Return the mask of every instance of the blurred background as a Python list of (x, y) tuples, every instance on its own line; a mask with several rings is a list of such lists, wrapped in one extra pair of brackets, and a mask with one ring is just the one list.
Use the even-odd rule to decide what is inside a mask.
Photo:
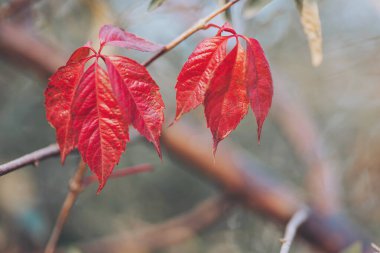
[[(312, 65), (308, 41), (302, 26), (297, 6), (293, 0), (249, 1), (242, 0), (230, 9), (231, 23), (238, 32), (257, 39), (261, 42), (271, 65), (274, 81), (273, 107), (263, 128), (261, 144), (257, 144), (255, 119), (250, 112), (230, 136), (219, 145), (221, 149), (241, 154), (259, 169), (247, 172), (255, 179), (257, 175), (263, 173), (274, 182), (273, 187), (283, 186), (291, 191), (292, 197), (301, 203), (309, 203), (323, 214), (337, 216), (349, 220), (353, 228), (374, 242), (380, 242), (380, 117), (380, 4), (378, 0), (317, 0), (322, 30), (323, 62), (317, 68)], [(65, 61), (73, 50), (91, 40), (97, 45), (97, 33), (102, 24), (113, 24), (157, 43), (167, 44), (196, 22), (221, 6), (219, 1), (185, 0), (166, 0), (158, 9), (148, 10), (150, 1), (52, 0), (0, 1), (0, 164), (55, 142), (55, 132), (46, 121), (43, 94), (50, 73)], [(129, 145), (116, 169), (148, 162), (154, 166), (154, 172), (110, 180), (100, 195), (96, 194), (97, 184), (91, 185), (80, 195), (63, 230), (58, 247), (65, 252), (81, 252), (83, 243), (95, 243), (101, 237), (123, 234), (131, 234), (162, 223), (190, 211), (203, 201), (228, 190), (213, 177), (206, 178), (190, 158), (184, 163), (169, 147), (164, 149), (162, 162), (151, 145), (139, 139)], [(0, 178), (0, 252), (40, 252), (49, 236), (68, 189), (68, 182), (79, 160), (79, 156), (75, 151), (62, 167), (57, 156), (43, 161), (36, 166), (28, 166)], [(185, 240), (144, 251), (149, 252), (214, 253), (279, 252), (284, 229), (284, 219), (267, 212), (259, 203), (254, 208), (244, 208), (239, 205), (233, 206), (214, 222), (204, 227)], [(202, 39), (215, 34), (215, 29), (198, 32), (150, 65), (148, 69), (160, 87), (166, 106), (165, 130), (174, 118), (176, 77), (190, 53)], [(212, 159), (211, 135), (206, 127), (202, 106), (184, 116), (179, 124), (192, 128), (183, 132), (181, 142), (197, 145)], [(125, 55), (141, 62), (150, 58), (151, 54), (107, 47), (106, 53)], [(320, 252), (304, 240), (296, 240), (292, 252)], [(211, 22), (221, 26), (225, 21), (226, 15), (221, 14)], [(266, 191), (257, 194), (265, 200)], [(215, 161), (223, 161), (220, 154)], [(200, 139), (207, 144), (194, 141)]]

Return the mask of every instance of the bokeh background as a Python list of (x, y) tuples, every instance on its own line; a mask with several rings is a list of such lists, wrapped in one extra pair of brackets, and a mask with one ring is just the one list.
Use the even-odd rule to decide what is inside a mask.
[[(296, 5), (293, 0), (254, 1), (252, 5), (243, 0), (231, 8), (231, 22), (238, 32), (257, 38), (263, 45), (272, 69), (274, 81), (274, 106), (264, 126), (261, 144), (257, 144), (255, 119), (250, 112), (228, 139), (265, 168), (265, 172), (285, 185), (291, 186), (302, 201), (316, 198), (308, 185), (308, 170), (300, 157), (302, 150), (295, 148), (281, 122), (287, 122), (296, 126), (299, 139), (310, 137), (296, 115), (282, 106), (292, 104), (301, 111), (318, 134), (316, 138), (322, 159), (329, 161), (341, 213), (349, 217), (358, 229), (364, 231), (375, 242), (380, 242), (380, 117), (380, 4), (378, 0), (318, 0), (322, 27), (324, 60), (319, 67), (312, 67), (307, 39), (303, 31)], [(154, 165), (154, 172), (109, 181), (101, 194), (97, 195), (95, 183), (80, 195), (64, 229), (58, 246), (70, 252), (79, 252), (75, 245), (126, 231), (133, 232), (167, 220), (188, 211), (201, 201), (220, 192), (219, 188), (192, 171), (191, 164), (181, 163), (165, 149), (161, 162), (150, 144), (138, 139), (129, 145), (117, 168), (146, 163)], [(114, 0), (110, 1), (92, 0), (44, 0), (26, 1), (25, 5), (7, 16), (5, 11), (11, 1), (0, 0), (3, 13), (0, 23), (10, 22), (19, 26), (52, 49), (53, 54), (40, 56), (54, 61), (57, 55), (67, 58), (73, 50), (90, 40), (96, 44), (98, 30), (104, 24), (113, 24), (160, 44), (168, 43), (197, 21), (220, 6), (217, 1), (193, 1), (169, 0), (153, 11), (148, 11), (149, 0)], [(0, 178), (0, 252), (38, 252), (47, 240), (68, 189), (67, 184), (79, 160), (79, 155), (74, 152), (62, 167), (57, 156), (41, 162), (37, 167), (29, 166)], [(9, 52), (1, 43), (9, 34), (0, 28), (0, 163), (8, 161), (54, 142), (56, 134), (45, 119), (43, 92), (47, 84), (48, 75), (29, 63)], [(236, 207), (217, 223), (182, 243), (168, 246), (155, 252), (212, 253), (278, 252), (284, 228), (269, 218), (241, 207)], [(215, 30), (199, 31), (147, 68), (160, 87), (166, 106), (166, 128), (174, 117), (175, 107), (174, 85), (181, 67), (197, 44), (204, 38), (213, 35)], [(196, 126), (208, 140), (211, 154), (211, 136), (206, 128), (202, 109), (202, 107), (184, 116), (182, 122)], [(152, 55), (128, 50), (108, 48), (106, 52), (122, 54), (142, 62)], [(316, 252), (306, 242), (299, 240), (294, 243), (293, 252)], [(225, 20), (225, 15), (220, 15), (212, 21), (220, 26)]]

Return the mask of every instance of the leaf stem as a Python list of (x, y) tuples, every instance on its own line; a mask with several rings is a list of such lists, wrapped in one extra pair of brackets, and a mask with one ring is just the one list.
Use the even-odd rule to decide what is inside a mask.
[(200, 30), (207, 29), (208, 27), (207, 23), (218, 15), (222, 13), (236, 3), (240, 1), (241, 0), (233, 0), (224, 5), (220, 8), (216, 10), (212, 13), (206, 17), (200, 20), (187, 30), (184, 32), (171, 42), (169, 43), (154, 55), (148, 60), (142, 64), (147, 67), (148, 66), (154, 61), (161, 56), (169, 51), (174, 48), (183, 41), (185, 40), (193, 34)]
[(83, 180), (86, 170), (86, 165), (82, 159), (81, 159), (74, 175), (71, 179), (69, 183), (69, 192), (66, 197), (62, 206), (55, 225), (45, 249), (44, 253), (54, 253), (57, 243), (64, 225), (70, 212), (70, 211), (83, 188), (82, 185)]
[[(139, 173), (148, 172), (152, 171), (154, 167), (150, 164), (139, 164), (141, 165), (137, 165), (117, 170), (113, 172), (112, 173), (109, 178), (111, 179), (115, 178), (119, 178)], [(98, 179), (94, 174), (83, 179), (82, 186), (84, 188), (88, 187), (91, 183), (97, 182)]]

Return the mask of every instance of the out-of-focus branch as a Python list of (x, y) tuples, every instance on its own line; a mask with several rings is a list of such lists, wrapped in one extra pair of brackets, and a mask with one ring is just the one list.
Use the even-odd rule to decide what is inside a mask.
[(286, 226), (284, 238), (282, 240), (281, 238), (282, 245), (280, 251), (280, 253), (288, 253), (297, 231), (301, 224), (306, 220), (308, 216), (309, 210), (308, 208), (304, 207), (295, 213)]
[(56, 246), (64, 225), (71, 210), (78, 196), (83, 189), (82, 184), (83, 179), (86, 171), (86, 165), (82, 159), (81, 160), (75, 173), (69, 183), (69, 191), (64, 201), (54, 227), (47, 244), (44, 253), (54, 253)]
[(168, 149), (173, 158), (189, 164), (195, 169), (209, 178), (229, 193), (243, 200), (246, 205), (282, 223), (286, 223), (291, 216), (299, 209), (299, 203), (288, 190), (276, 185), (276, 183), (272, 183), (265, 178), (258, 176), (262, 173), (256, 170), (254, 164), (244, 156), (244, 151), (236, 147), (226, 145), (227, 141), (225, 141), (223, 146), (219, 147), (214, 161), (210, 147), (211, 143), (207, 142), (209, 135), (201, 136), (195, 130), (180, 123), (177, 123), (165, 132), (162, 139), (163, 143)]
[[(238, 199), (248, 208), (254, 211), (257, 211), (271, 219), (283, 225), (287, 224), (293, 215), (304, 205), (301, 201), (297, 200), (297, 195), (290, 189), (285, 187), (279, 182), (269, 179), (263, 175), (264, 168), (253, 161), (248, 156), (244, 155), (244, 151), (238, 148), (227, 144), (227, 140), (219, 149), (214, 163), (210, 148), (212, 144), (204, 140), (209, 139), (190, 128), (182, 126), (178, 123), (167, 130), (163, 137), (163, 141), (170, 154), (176, 159), (179, 159), (189, 164), (197, 171), (206, 176), (228, 193), (234, 196)], [(310, 213), (308, 217), (301, 227), (299, 235), (305, 239), (310, 243), (324, 252), (333, 253), (339, 252), (356, 241), (362, 241), (364, 246), (364, 252), (369, 252), (370, 247), (369, 243), (350, 223), (343, 215), (329, 214), (321, 213), (319, 209), (310, 209)]]
[(147, 228), (143, 229), (136, 233), (132, 232), (127, 232), (107, 237), (102, 239), (78, 245), (80, 252), (103, 253), (105, 252), (110, 253), (123, 252), (146, 253), (151, 252), (173, 245), (180, 243), (187, 239), (191, 238), (200, 231), (215, 223), (223, 217), (230, 210), (233, 205), (231, 201), (225, 196), (221, 196), (219, 197), (213, 197), (201, 203), (187, 213), (171, 219), (161, 224), (153, 225)]
[[(36, 165), (41, 161), (51, 157), (58, 156), (60, 153), (59, 146), (55, 143), (56, 144), (51, 144), (48, 146), (44, 148), (39, 149), (30, 153), (13, 160), (1, 165), (0, 166), (0, 176), (2, 176), (6, 174), (31, 164)], [(130, 137), (130, 142), (128, 143), (132, 143), (138, 139), (140, 137), (136, 134), (131, 134)]]
[(0, 22), (9, 17), (11, 17), (15, 14), (18, 14), (18, 12), (23, 10), (25, 8), (29, 7), (29, 5), (33, 2), (30, 0), (9, 0), (8, 2), (2, 3), (0, 5)]
[(293, 149), (299, 161), (303, 163), (307, 169), (306, 174), (306, 188), (307, 186), (311, 204), (321, 212), (327, 214), (337, 213), (340, 209), (341, 204), (339, 184), (336, 176), (334, 163), (326, 157), (324, 149), (321, 142), (321, 138), (314, 121), (307, 113), (305, 109), (305, 105), (300, 103), (296, 100), (291, 98), (286, 90), (278, 86), (276, 96), (271, 114), (271, 119), (278, 125)]
[[(86, 165), (82, 159), (79, 164), (76, 172), (72, 178), (69, 183), (69, 191), (63, 204), (54, 227), (47, 245), (45, 249), (45, 253), (54, 253), (56, 246), (64, 225), (71, 210), (79, 194), (89, 185), (97, 180), (96, 176), (92, 175), (86, 178), (84, 177), (86, 170)], [(117, 178), (131, 175), (144, 172), (150, 171), (154, 168), (149, 164), (143, 164), (114, 171), (109, 178)]]
[(33, 164), (36, 165), (42, 160), (46, 159), (50, 157), (59, 155), (60, 152), (57, 144), (51, 144), (51, 145), (28, 154), (4, 164), (0, 165), (0, 176), (4, 175), (11, 172), (23, 167), (27, 165)]
[(65, 62), (61, 55), (55, 50), (42, 42), (31, 35), (29, 31), (22, 26), (7, 22), (2, 22), (0, 25), (0, 53), (6, 56), (11, 60), (24, 65), (26, 64), (36, 70), (43, 70), (47, 74), (53, 73), (57, 68)]

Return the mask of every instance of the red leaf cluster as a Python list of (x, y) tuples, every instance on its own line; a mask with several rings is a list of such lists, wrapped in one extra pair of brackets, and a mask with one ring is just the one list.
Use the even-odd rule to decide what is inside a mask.
[[(213, 150), (215, 155), (218, 143), (230, 134), (237, 126), (247, 113), (250, 104), (256, 118), (258, 127), (257, 131), (259, 142), (262, 126), (271, 106), (273, 92), (272, 79), (269, 65), (262, 48), (257, 40), (239, 34), (227, 23), (220, 27), (212, 24), (208, 26), (220, 28), (214, 37), (205, 39), (197, 46), (184, 65), (177, 79), (176, 90), (177, 107), (175, 121), (177, 121), (184, 113), (188, 112), (203, 103), (208, 128), (210, 128), (213, 136), (214, 146)], [(236, 44), (230, 52), (227, 52), (227, 43), (229, 39), (236, 39)], [(238, 38), (244, 39), (246, 44), (245, 50)], [(224, 32), (231, 33), (227, 36), (221, 34)]]
[[(45, 93), (47, 119), (56, 130), (57, 140), (60, 147), (62, 163), (73, 148), (78, 148), (83, 159), (97, 177), (99, 182), (98, 192), (103, 188), (124, 150), (129, 139), (129, 126), (133, 125), (146, 139), (153, 143), (161, 158), (159, 139), (164, 119), (164, 105), (157, 85), (144, 66), (129, 58), (122, 56), (107, 56), (101, 53), (104, 46), (109, 45), (147, 52), (159, 50), (160, 46), (114, 26), (106, 25), (101, 28), (99, 33), (100, 47), (96, 52), (89, 43), (75, 50), (65, 65), (59, 68), (51, 77)], [(258, 41), (236, 33), (230, 24), (226, 23), (221, 27), (211, 24), (207, 27), (217, 27), (218, 31), (215, 36), (202, 41), (188, 58), (177, 79), (176, 90), (177, 107), (175, 121), (183, 115), (201, 104), (204, 105), (207, 124), (213, 135), (215, 155), (218, 143), (231, 133), (237, 126), (247, 113), (250, 104), (257, 121), (259, 141), (262, 126), (270, 108), (273, 94), (272, 80), (268, 62)], [(231, 38), (237, 42), (231, 51), (227, 50), (227, 43)], [(106, 69), (99, 65), (99, 58), (104, 62)], [(245, 40), (245, 49), (239, 39)]]
[[(102, 189), (124, 150), (129, 139), (128, 129), (131, 124), (148, 140), (153, 143), (159, 155), (161, 156), (159, 141), (164, 119), (164, 105), (157, 85), (151, 77), (145, 67), (133, 60), (123, 56), (106, 56), (101, 53), (104, 46), (110, 45), (143, 51), (156, 51), (162, 47), (111, 25), (104, 25), (99, 32), (100, 48), (97, 53), (89, 43), (77, 49), (71, 56), (66, 65), (59, 68), (51, 77), (45, 93), (45, 100), (47, 119), (56, 130), (58, 143), (60, 147), (62, 163), (71, 151), (77, 147), (83, 159), (97, 176), (99, 183), (98, 192)], [(99, 57), (105, 62), (106, 70), (99, 65)], [(86, 69), (86, 65), (92, 59), (96, 60)]]

